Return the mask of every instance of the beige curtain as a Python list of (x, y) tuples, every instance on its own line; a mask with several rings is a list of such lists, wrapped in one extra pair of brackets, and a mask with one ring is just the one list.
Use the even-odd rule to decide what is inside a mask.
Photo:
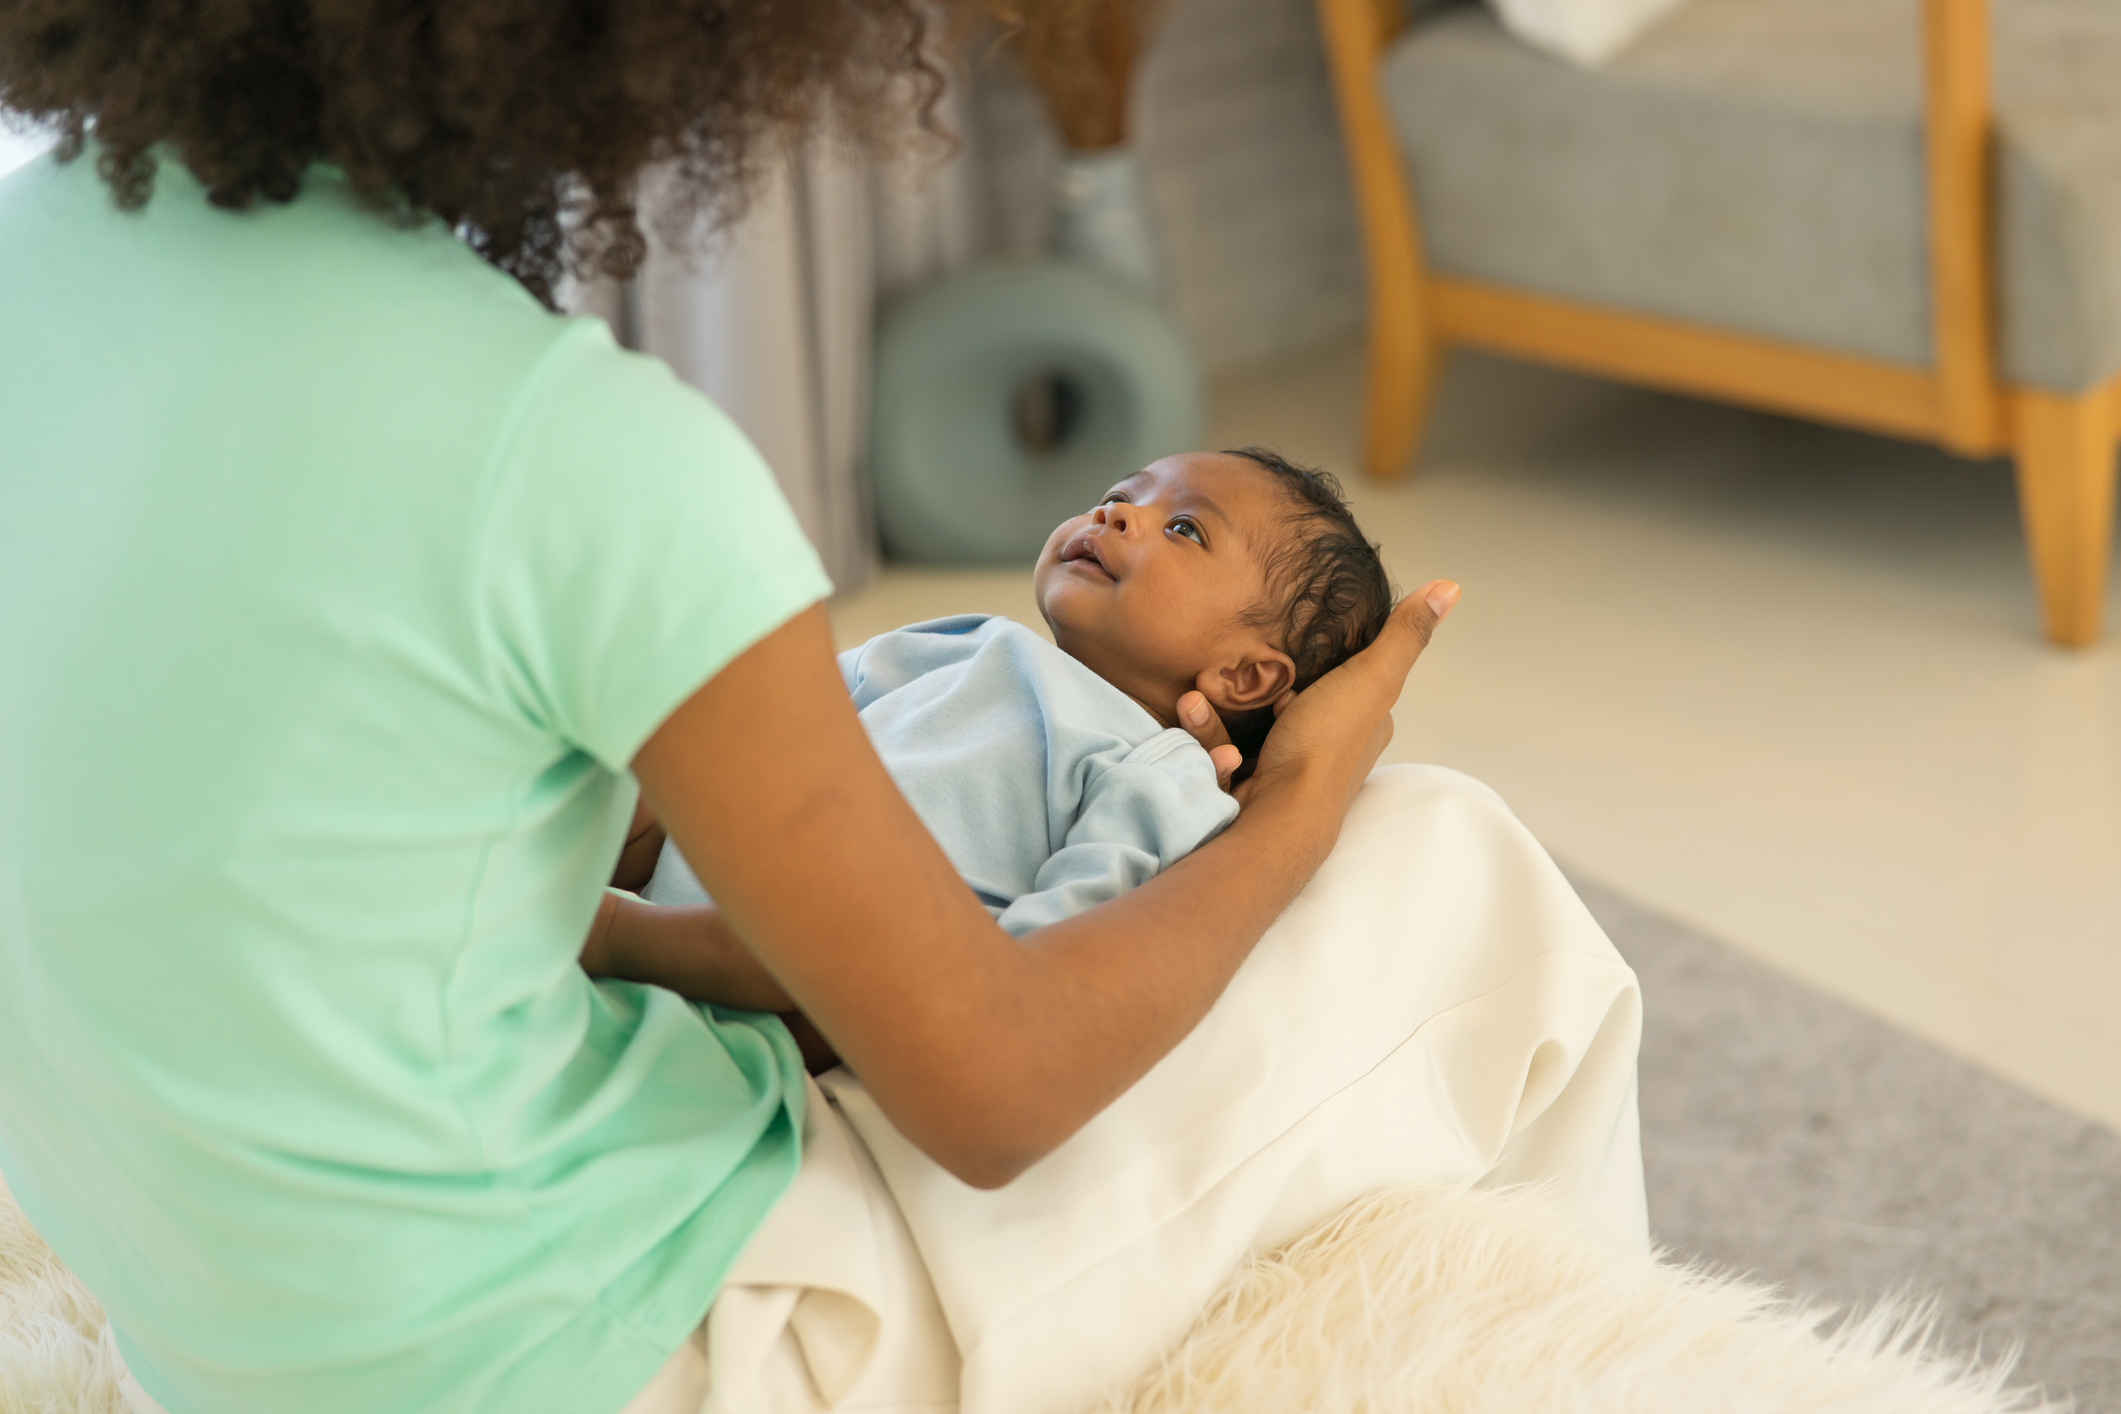
[[(730, 414), (765, 456), (840, 591), (857, 587), (873, 572), (878, 550), (865, 464), (871, 343), (878, 302), (970, 260), (980, 247), (980, 207), (968, 139), (946, 158), (931, 152), (875, 165), (825, 141), (805, 143), (784, 156), (738, 223), (692, 252), (673, 251), (652, 233), (649, 258), (629, 288), (577, 288), (566, 302), (611, 320), (625, 343), (661, 358)], [(946, 94), (944, 121), (958, 130), (958, 95)], [(653, 181), (644, 192), (643, 213), (652, 229), (655, 205)]]
[(836, 153), (805, 148), (789, 155), (757, 194), (744, 219), (698, 254), (672, 252), (651, 236), (651, 254), (629, 293), (627, 331), (634, 346), (659, 357), (728, 412), (765, 456), (837, 586), (848, 589), (865, 579), (875, 562), (872, 523), (863, 471), (873, 279), (866, 172)]

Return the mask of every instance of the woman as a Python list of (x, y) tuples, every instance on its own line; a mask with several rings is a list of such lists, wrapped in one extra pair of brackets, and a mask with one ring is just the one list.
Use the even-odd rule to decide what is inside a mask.
[[(1076, 1132), (1189, 1035), (1258, 939), (1321, 864), (1384, 741), (1396, 692), (1455, 588), (1411, 595), (1377, 646), (1303, 696), (1276, 727), (1230, 831), (1132, 895), (1016, 944), (993, 927), (888, 781), (841, 691), (821, 601), (829, 588), (758, 457), (721, 414), (652, 365), (539, 304), (569, 264), (625, 275), (642, 249), (629, 198), (643, 164), (667, 161), (704, 209), (728, 213), (773, 137), (825, 110), (861, 131), (921, 67), (914, 0), (226, 0), (40, 0), (0, 15), (0, 105), (66, 125), (63, 151), (0, 184), (0, 967), (0, 1171), (41, 1232), (106, 1303), (135, 1408), (197, 1411), (408, 1408), (582, 1411), (681, 1407), (703, 1377), (693, 1332), (714, 1305), (718, 1380), (752, 1354), (765, 1390), (797, 1302), (773, 1295), (815, 1174), (892, 1175), (893, 1310), (871, 1368), (887, 1374), (970, 1329), (963, 1283), (940, 1277), (963, 1225), (934, 1193), (1004, 1185)], [(626, 915), (698, 952), (703, 1008), (652, 988), (590, 981), (576, 964), (635, 803), (635, 780), (723, 911)], [(1586, 1145), (1536, 1137), (1604, 1125), (1626, 1208), (1633, 1092), (1543, 1042), (1497, 1071), (1508, 1121), (1463, 1176), (1564, 1173)], [(782, 1023), (753, 1009), (796, 1003), (862, 1080), (826, 1112)], [(1492, 923), (1458, 917), (1439, 933), (1446, 958), (1494, 958)], [(1420, 1002), (1429, 1016), (1495, 989), (1480, 967), (1446, 969), (1458, 992)], [(1534, 871), (1528, 897), (1561, 896), (1523, 841), (1474, 850)], [(1543, 955), (1580, 922), (1555, 908), (1513, 944)], [(1238, 1221), (1186, 1286), (1212, 1285), (1229, 1246), (1273, 1225)], [(716, 1294), (741, 1262), (747, 1301)]]

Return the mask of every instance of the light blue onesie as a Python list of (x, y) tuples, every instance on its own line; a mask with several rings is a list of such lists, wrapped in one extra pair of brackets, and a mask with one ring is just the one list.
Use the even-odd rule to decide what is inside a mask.
[[(1019, 936), (1113, 898), (1148, 879), (1219, 832), (1237, 815), (1237, 804), (1218, 787), (1208, 754), (1182, 729), (1161, 727), (1139, 704), (1034, 632), (1006, 618), (966, 614), (885, 633), (839, 656), (839, 665), (861, 720), (886, 768), (958, 871), (1006, 931)], [(666, 846), (647, 896), (657, 903), (698, 903), (706, 897), (672, 843)]]

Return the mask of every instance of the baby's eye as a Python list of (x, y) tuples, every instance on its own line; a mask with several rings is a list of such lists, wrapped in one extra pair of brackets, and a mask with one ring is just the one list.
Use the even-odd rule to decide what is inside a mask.
[(1104, 506), (1119, 502), (1124, 502), (1128, 499), (1123, 493), (1115, 492), (1109, 494), (1098, 503), (1099, 506)]
[(1168, 528), (1174, 533), (1185, 536), (1205, 548), (1205, 539), (1198, 525), (1188, 517), (1178, 517), (1171, 521)]

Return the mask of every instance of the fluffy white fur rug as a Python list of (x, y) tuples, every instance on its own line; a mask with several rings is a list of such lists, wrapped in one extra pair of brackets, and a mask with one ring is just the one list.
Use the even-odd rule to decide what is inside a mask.
[(104, 1320), (100, 1304), (52, 1254), (0, 1183), (0, 1414), (126, 1414), (114, 1369), (99, 1342)]
[(2004, 1386), (2015, 1350), (1994, 1364), (1945, 1356), (1935, 1348), (1933, 1307), (1899, 1300), (1842, 1320), (1738, 1279), (1614, 1249), (1537, 1191), (1484, 1191), (1395, 1189), (1362, 1201), (1287, 1248), (1246, 1262), (1159, 1369), (1107, 1405), (1103, 1414), (1704, 1414), (2057, 1414), (2068, 1408)]
[[(1100, 1414), (1636, 1414), (2060, 1414), (2061, 1407), (2003, 1389), (2009, 1360), (1985, 1368), (1935, 1352), (1929, 1308), (1891, 1304), (1826, 1329), (1827, 1313), (1792, 1305), (1754, 1285), (1612, 1249), (1536, 1192), (1390, 1191), (1359, 1203), (1289, 1247), (1246, 1263), (1162, 1365)], [(0, 1414), (124, 1414), (113, 1371), (98, 1345), (103, 1318), (96, 1300), (59, 1264), (0, 1186)]]

